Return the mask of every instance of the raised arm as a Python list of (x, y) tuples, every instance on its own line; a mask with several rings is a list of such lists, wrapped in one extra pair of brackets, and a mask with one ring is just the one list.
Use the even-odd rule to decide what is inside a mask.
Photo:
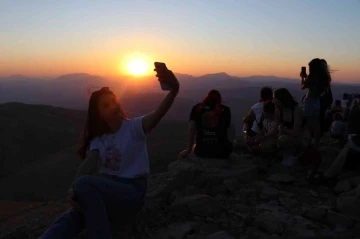
[(301, 89), (303, 90), (307, 88), (308, 88), (308, 83), (307, 79), (306, 79), (303, 77), (302, 76), (301, 83)]
[(171, 89), (170, 91), (155, 110), (148, 114), (144, 116), (143, 120), (142, 121), (144, 132), (147, 133), (149, 132), (156, 127), (156, 126), (165, 115), (168, 111), (172, 105), (178, 93), (179, 89), (179, 83), (172, 71), (168, 71), (165, 75), (161, 76), (163, 81), (164, 82), (168, 83)]

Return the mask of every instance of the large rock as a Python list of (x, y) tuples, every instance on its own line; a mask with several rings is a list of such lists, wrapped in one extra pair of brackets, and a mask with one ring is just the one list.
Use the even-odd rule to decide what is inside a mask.
[(225, 231), (220, 231), (215, 233), (214, 233), (206, 237), (206, 239), (236, 239), (230, 235), (230, 234)]
[(330, 207), (324, 206), (318, 205), (320, 206), (308, 206), (306, 205), (302, 207), (302, 216), (303, 216), (312, 220), (318, 221), (321, 222), (326, 222), (326, 215), (329, 208), (330, 210)]
[(350, 227), (353, 226), (354, 222), (352, 219), (342, 214), (335, 212), (331, 210), (329, 210), (327, 214), (327, 219), (333, 226), (342, 225), (346, 227)]
[(270, 212), (266, 212), (257, 217), (256, 222), (259, 227), (264, 230), (271, 234), (282, 234), (284, 231), (287, 225), (291, 220), (291, 216), (288, 214), (283, 212), (277, 211), (272, 211)]
[(290, 183), (295, 181), (295, 178), (288, 173), (276, 173), (278, 174), (273, 174), (267, 178), (268, 181), (276, 183)]
[(347, 216), (355, 220), (360, 221), (360, 198), (356, 196), (342, 196), (344, 197), (340, 197), (337, 199), (336, 208), (337, 210)]
[(175, 201), (170, 205), (170, 209), (175, 213), (192, 215), (200, 216), (204, 217), (219, 213), (220, 212), (222, 207), (221, 206), (220, 202), (218, 201), (214, 198), (208, 195), (196, 195), (192, 196), (187, 196), (180, 198)]
[(193, 226), (192, 223), (173, 223), (166, 228), (162, 229), (159, 230), (156, 236), (156, 238), (161, 239), (183, 239), (193, 230)]
[(341, 193), (350, 191), (352, 187), (351, 188), (351, 184), (348, 180), (345, 180), (338, 182), (334, 189), (334, 192), (337, 194), (341, 194)]

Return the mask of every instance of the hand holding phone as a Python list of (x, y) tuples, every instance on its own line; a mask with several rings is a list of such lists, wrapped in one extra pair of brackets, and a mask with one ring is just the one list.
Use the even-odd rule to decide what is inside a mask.
[(301, 69), (300, 77), (302, 78), (306, 78), (307, 77), (306, 68), (305, 66), (302, 66)]
[(173, 90), (177, 92), (179, 89), (179, 83), (173, 72), (167, 68), (166, 64), (161, 62), (156, 62), (154, 63), (155, 69), (154, 69), (157, 73), (156, 77), (157, 76), (160, 83), (161, 87), (162, 90), (167, 91)]

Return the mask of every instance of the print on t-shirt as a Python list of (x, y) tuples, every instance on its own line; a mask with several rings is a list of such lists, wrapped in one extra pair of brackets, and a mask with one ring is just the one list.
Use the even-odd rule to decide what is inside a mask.
[(120, 168), (121, 159), (119, 150), (114, 146), (109, 148), (108, 148), (104, 151), (103, 160), (104, 158), (103, 165), (107, 168), (108, 168), (112, 170), (119, 170)]
[(225, 145), (228, 145), (227, 138), (227, 130), (230, 126), (231, 120), (231, 113), (229, 108), (224, 105), (220, 105), (220, 109), (216, 111), (205, 105), (200, 104), (196, 104), (192, 109), (190, 116), (190, 121), (194, 121), (196, 125), (197, 132), (196, 139), (195, 154), (199, 156), (200, 155), (204, 157), (219, 156), (223, 153)]

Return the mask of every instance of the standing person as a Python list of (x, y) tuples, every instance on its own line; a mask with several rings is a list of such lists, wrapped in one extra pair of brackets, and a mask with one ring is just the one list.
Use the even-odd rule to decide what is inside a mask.
[(319, 147), (321, 135), (320, 112), (320, 98), (323, 93), (330, 87), (331, 80), (329, 71), (324, 66), (324, 61), (318, 58), (316, 58), (309, 62), (309, 75), (300, 74), (301, 78), (301, 89), (309, 89), (304, 100), (304, 111), (307, 118), (308, 127), (311, 134), (315, 139), (315, 148)]
[[(331, 107), (331, 106), (333, 102), (333, 96), (331, 88), (331, 86), (329, 83), (329, 87), (321, 94), (320, 99), (320, 119), (321, 136), (324, 134), (322, 133), (328, 131), (328, 125), (326, 121), (326, 113), (328, 108)], [(329, 72), (330, 72), (330, 68), (326, 61), (327, 60), (321, 59), (321, 61), (323, 64), (324, 71)], [(331, 76), (329, 73), (329, 80), (331, 83)]]
[(73, 206), (66, 214), (60, 217), (39, 239), (61, 239), (73, 238), (86, 227), (89, 239), (108, 239), (112, 238), (109, 221), (113, 220), (126, 222), (140, 211), (144, 203), (147, 185), (147, 178), (149, 174), (149, 166), (146, 142), (146, 136), (160, 121), (172, 105), (179, 90), (179, 82), (171, 71), (167, 70), (157, 74), (158, 79), (171, 87), (170, 91), (155, 110), (143, 116), (129, 119), (125, 115), (113, 92), (106, 87), (92, 93), (89, 102), (86, 124), (84, 130), (84, 140), (82, 146), (79, 150), (79, 154), (83, 162), (80, 166), (74, 181), (69, 190), (68, 197)]
[[(233, 148), (233, 143), (235, 135), (235, 130), (233, 124), (231, 124), (231, 112), (229, 107), (222, 104), (222, 97), (218, 90), (211, 90), (203, 100), (202, 102), (195, 105), (192, 109), (190, 114), (189, 125), (187, 148), (179, 154), (179, 159), (185, 158), (193, 151), (196, 156), (203, 158), (228, 158), (232, 152)], [(196, 139), (196, 145), (195, 142), (195, 137)]]

